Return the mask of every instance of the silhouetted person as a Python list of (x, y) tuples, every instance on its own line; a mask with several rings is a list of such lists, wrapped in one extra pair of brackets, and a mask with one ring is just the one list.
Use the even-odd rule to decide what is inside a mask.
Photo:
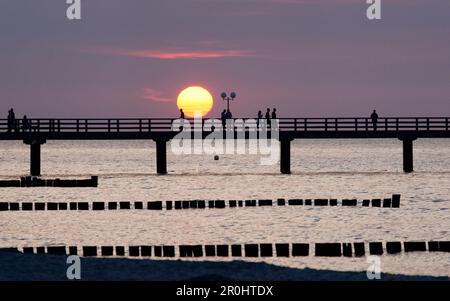
[(373, 110), (373, 112), (370, 117), (372, 122), (374, 131), (378, 130), (377, 129), (377, 125), (379, 116), (378, 115), (376, 111), (377, 110)]
[(26, 115), (24, 115), (22, 121), (22, 128), (23, 132), (27, 132), (26, 131), (31, 129), (31, 125), (29, 120), (28, 119)]
[(276, 108), (274, 108), (272, 112), (271, 117), (272, 119), (276, 119), (277, 118), (276, 113)]
[(257, 116), (257, 127), (259, 127), (260, 119), (263, 119), (263, 115), (261, 110), (259, 110)]
[(266, 112), (265, 117), (267, 120), (269, 122), (271, 114), (270, 113), (270, 107), (269, 109), (268, 107)]
[(258, 112), (258, 117), (256, 118), (261, 119), (263, 118), (263, 116), (262, 112), (260, 109)]
[(180, 109), (180, 119), (184, 119), (185, 117), (185, 115), (183, 109)]
[(232, 114), (230, 110), (227, 110), (226, 113), (226, 119), (232, 119)]
[(221, 119), (223, 127), (225, 127), (226, 123), (227, 116), (226, 111), (227, 110), (223, 110), (221, 114)]
[(11, 112), (9, 109), (7, 119), (7, 132), (11, 132), (11, 120), (10, 115), (11, 117)]
[(11, 114), (11, 110), (8, 111), (7, 122), (7, 132), (11, 132), (12, 130)]
[(12, 132), (10, 131), (16, 130), (16, 120), (14, 110), (11, 108), (8, 112), (8, 132)]
[(267, 108), (267, 110), (265, 114), (266, 123), (266, 127), (269, 128), (271, 124), (270, 119), (271, 115), (270, 112), (270, 108)]

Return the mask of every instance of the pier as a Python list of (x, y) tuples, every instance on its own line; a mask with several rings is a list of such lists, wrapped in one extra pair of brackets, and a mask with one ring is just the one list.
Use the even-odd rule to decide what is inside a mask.
[[(155, 118), (151, 119), (29, 119), (29, 125), (23, 129), (20, 119), (16, 121), (15, 129), (8, 131), (7, 119), (0, 119), (0, 140), (21, 140), (25, 144), (30, 146), (30, 176), (39, 176), (41, 172), (41, 146), (52, 140), (153, 140), (156, 144), (156, 172), (162, 175), (167, 174), (167, 143), (179, 133), (181, 129), (173, 130), (173, 122), (177, 119), (163, 118)], [(352, 117), (350, 118), (283, 118), (277, 119), (280, 145), (280, 173), (285, 174), (291, 174), (291, 155), (290, 146), (292, 141), (296, 139), (397, 139), (403, 142), (403, 169), (406, 174), (414, 171), (413, 142), (420, 138), (450, 138), (450, 117), (399, 117), (379, 118), (375, 128), (370, 118)], [(251, 131), (261, 132), (261, 128), (244, 128), (244, 137), (241, 128), (233, 127), (233, 137), (239, 140), (241, 136), (249, 139)], [(204, 139), (213, 132), (203, 127), (191, 129), (192, 136), (199, 134)], [(201, 122), (204, 126), (206, 119)], [(238, 119), (244, 121), (249, 119)]]

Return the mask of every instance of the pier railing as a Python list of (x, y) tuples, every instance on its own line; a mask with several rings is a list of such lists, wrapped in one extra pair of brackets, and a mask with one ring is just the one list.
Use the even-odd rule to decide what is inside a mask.
[[(395, 117), (381, 118), (374, 124), (370, 118), (352, 117), (350, 118), (279, 118), (278, 121), (280, 131), (284, 131), (305, 132), (310, 131), (333, 132), (351, 132), (374, 131), (388, 131), (392, 132), (399, 131), (449, 131), (450, 125), (450, 117)], [(107, 133), (118, 132), (168, 132), (172, 131), (172, 124), (175, 118), (152, 118), (148, 119), (30, 119), (24, 124), (23, 120), (17, 119), (13, 127), (12, 131), (41, 132), (73, 132), (77, 133), (88, 132), (103, 132)], [(6, 119), (0, 119), (0, 132), (7, 132), (9, 127)], [(193, 125), (194, 119), (186, 119)], [(242, 118), (245, 121), (250, 118)]]

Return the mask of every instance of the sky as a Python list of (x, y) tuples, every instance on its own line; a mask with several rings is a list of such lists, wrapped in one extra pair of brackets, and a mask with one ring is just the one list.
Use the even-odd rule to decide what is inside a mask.
[(217, 117), (226, 104), (220, 98), (220, 92), (237, 92), (237, 99), (230, 104), (234, 117), (255, 117), (258, 110), (277, 107), (278, 117), (364, 117), (376, 108), (380, 116), (450, 116), (450, 0), (382, 0), (382, 20), (369, 21), (366, 16), (366, 0), (81, 0), (82, 20), (70, 21), (66, 18), (66, 0), (0, 0), (0, 114), (14, 108), (17, 116), (60, 118), (178, 117), (176, 98), (181, 90), (192, 85), (200, 85), (209, 90), (214, 97), (215, 104), (208, 117)]

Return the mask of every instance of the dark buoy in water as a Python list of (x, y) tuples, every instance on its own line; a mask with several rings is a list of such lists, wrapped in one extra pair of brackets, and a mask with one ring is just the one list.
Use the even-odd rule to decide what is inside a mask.
[(214, 158), (215, 161), (218, 161), (219, 160), (219, 156), (217, 155), (215, 155)]

